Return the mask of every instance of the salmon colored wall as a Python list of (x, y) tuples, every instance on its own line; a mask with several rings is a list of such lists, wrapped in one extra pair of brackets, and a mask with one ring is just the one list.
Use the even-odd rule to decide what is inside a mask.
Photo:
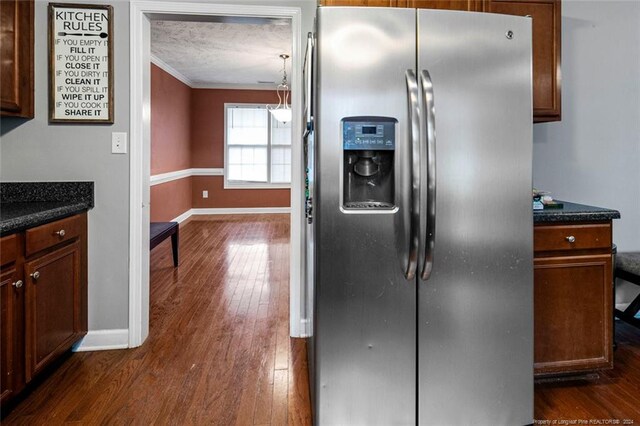
[[(193, 208), (222, 208), (245, 207), (290, 207), (290, 189), (223, 189), (224, 177), (220, 176), (192, 176), (193, 204)], [(209, 198), (203, 200), (202, 195), (203, 190), (209, 190)]]
[[(278, 98), (275, 91), (253, 90), (199, 89), (192, 89), (191, 100), (191, 167), (198, 168), (224, 168), (224, 103), (233, 103), (278, 104)], [(194, 177), (193, 194), (193, 207), (197, 208), (236, 207), (290, 207), (290, 189), (262, 189), (258, 190), (242, 189), (223, 189), (224, 178), (220, 176), (210, 176), (208, 177)], [(209, 199), (202, 198), (202, 190), (209, 190)]]
[(190, 106), (191, 96), (191, 88), (155, 65), (151, 64), (151, 175), (190, 168), (191, 150), (190, 144), (191, 134), (190, 122), (191, 116)]
[[(278, 103), (276, 91), (252, 90), (192, 89), (152, 63), (151, 66), (151, 175), (192, 168), (224, 168), (224, 103), (250, 103), (261, 104)], [(168, 221), (193, 208), (290, 207), (290, 189), (224, 189), (224, 178), (220, 176), (194, 176), (151, 186), (151, 221)], [(210, 191), (207, 199), (202, 198), (202, 190)]]
[(206, 89), (192, 89), (191, 102), (191, 144), (192, 155), (191, 164), (193, 168), (224, 168), (224, 103), (248, 103), (263, 104), (278, 103), (276, 91), (251, 90)]
[[(190, 108), (191, 88), (175, 78), (154, 64), (150, 64), (151, 70), (151, 153), (151, 175), (190, 168)], [(189, 177), (152, 186), (150, 190), (150, 213), (151, 221), (170, 221), (191, 208), (191, 181)]]
[(150, 187), (150, 197), (151, 201), (150, 210), (150, 217), (152, 222), (165, 221), (170, 221), (191, 209), (192, 199), (192, 177), (188, 177), (156, 185)]

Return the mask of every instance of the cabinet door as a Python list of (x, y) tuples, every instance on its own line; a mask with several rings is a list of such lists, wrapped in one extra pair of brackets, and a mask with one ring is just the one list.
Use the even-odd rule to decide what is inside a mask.
[(482, 8), (481, 0), (321, 0), (322, 6), (350, 6), (373, 7), (390, 7), (413, 8), (438, 9), (472, 11), (480, 11)]
[(80, 316), (80, 245), (78, 241), (36, 259), (25, 263), (26, 299), (25, 319), (26, 325), (26, 380), (30, 381), (32, 377), (60, 354), (70, 349), (72, 345), (82, 334)]
[(535, 258), (534, 265), (534, 369), (536, 374), (578, 372), (612, 367), (612, 308), (613, 292), (611, 255), (590, 255), (543, 258)]
[(34, 0), (3, 0), (0, 12), (0, 115), (33, 118), (33, 54), (34, 38), (33, 34), (34, 10)]
[(561, 117), (561, 75), (560, 68), (561, 46), (561, 5), (560, 0), (484, 0), (484, 12), (532, 17), (533, 50), (533, 104), (534, 122), (559, 121)]
[(320, 0), (320, 4), (323, 6), (349, 6), (372, 7), (404, 7), (397, 4), (403, 0)]
[(1, 372), (0, 383), (0, 403), (3, 403), (11, 397), (15, 391), (15, 377), (14, 373), (15, 369), (15, 351), (19, 342), (17, 342), (18, 337), (16, 327), (16, 316), (17, 292), (21, 290), (22, 282), (18, 280), (18, 276), (15, 269), (11, 268), (2, 272), (0, 276), (0, 333), (1, 337), (0, 352), (0, 368)]
[(472, 11), (481, 11), (481, 0), (400, 0), (397, 2), (401, 3), (400, 7), (405, 7), (425, 9), (438, 9), (449, 10)]

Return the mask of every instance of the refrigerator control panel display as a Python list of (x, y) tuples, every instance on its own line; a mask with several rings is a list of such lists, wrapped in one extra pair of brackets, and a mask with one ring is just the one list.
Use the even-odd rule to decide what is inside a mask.
[(382, 117), (351, 117), (342, 119), (343, 137), (343, 150), (395, 150), (395, 127), (397, 120), (392, 118)]

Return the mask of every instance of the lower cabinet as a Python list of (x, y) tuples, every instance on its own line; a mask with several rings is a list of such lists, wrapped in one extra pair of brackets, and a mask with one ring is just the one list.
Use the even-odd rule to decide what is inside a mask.
[(69, 349), (73, 343), (83, 335), (79, 321), (80, 295), (80, 250), (78, 242), (71, 244), (25, 264), (26, 291), (26, 316), (25, 321), (26, 343), (26, 377), (28, 381), (58, 356)]
[[(27, 385), (61, 355), (69, 350), (87, 331), (87, 305), (86, 212), (75, 216), (46, 224), (1, 239), (2, 245), (2, 263), (0, 287), (1, 322), (1, 343), (0, 360), (2, 377), (0, 383), (2, 408)], [(7, 258), (7, 253), (12, 253), (13, 257)]]
[(540, 226), (535, 230), (534, 289), (534, 371), (537, 376), (556, 374), (573, 374), (612, 368), (613, 364), (613, 289), (611, 243), (611, 224), (571, 225)]
[(17, 337), (16, 330), (16, 309), (18, 296), (17, 291), (22, 286), (22, 282), (18, 278), (15, 268), (8, 268), (0, 274), (0, 303), (1, 307), (0, 316), (1, 339), (0, 352), (1, 375), (0, 380), (0, 403), (3, 403), (11, 398), (15, 391), (15, 382), (14, 373), (15, 369), (14, 358)]

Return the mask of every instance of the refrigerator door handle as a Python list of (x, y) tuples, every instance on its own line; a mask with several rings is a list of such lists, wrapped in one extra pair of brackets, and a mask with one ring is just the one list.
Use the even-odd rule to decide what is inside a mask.
[(419, 195), (420, 189), (420, 146), (419, 142), (420, 138), (420, 123), (419, 92), (418, 83), (415, 74), (413, 70), (407, 70), (405, 74), (407, 87), (409, 116), (410, 120), (409, 135), (410, 148), (409, 153), (409, 158), (411, 174), (411, 194), (409, 203), (410, 225), (409, 230), (410, 243), (407, 268), (404, 276), (409, 280), (414, 278), (416, 274), (418, 262), (420, 216), (419, 205), (420, 199)]
[(436, 220), (436, 153), (435, 112), (433, 84), (428, 70), (422, 70), (420, 76), (424, 108), (425, 110), (425, 127), (424, 131), (427, 139), (426, 153), (427, 167), (426, 174), (427, 182), (426, 225), (425, 253), (423, 269), (421, 275), (422, 280), (429, 280), (433, 267), (433, 258), (435, 242)]
[(308, 136), (313, 128), (312, 103), (312, 72), (314, 49), (314, 33), (308, 32), (306, 52), (304, 62), (305, 77), (304, 86), (304, 99), (305, 103), (304, 108), (304, 129), (303, 138)]

